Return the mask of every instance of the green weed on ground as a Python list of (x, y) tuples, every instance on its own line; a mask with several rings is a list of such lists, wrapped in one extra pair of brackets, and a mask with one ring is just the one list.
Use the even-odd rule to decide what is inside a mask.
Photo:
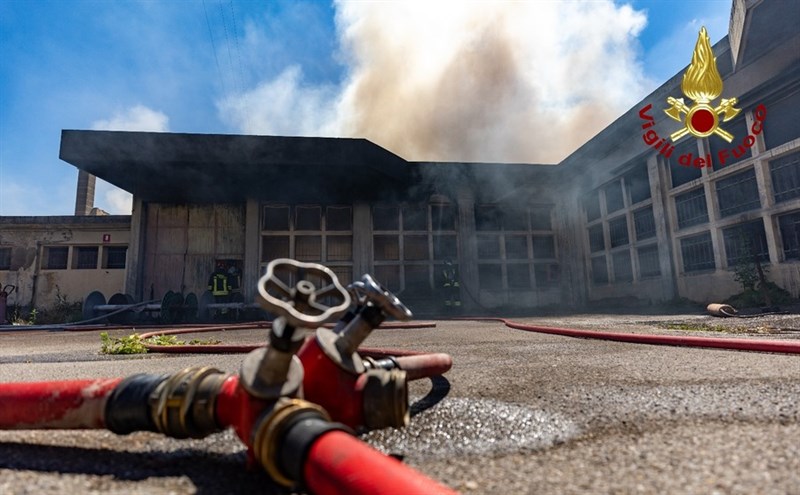
[(110, 337), (107, 332), (100, 332), (101, 346), (101, 353), (106, 354), (143, 354), (148, 352), (146, 345), (172, 346), (181, 345), (219, 345), (221, 341), (213, 338), (201, 340), (202, 339), (192, 339), (188, 343), (179, 339), (173, 335), (163, 335), (151, 336), (143, 340), (139, 334), (135, 333), (128, 336), (118, 337)]

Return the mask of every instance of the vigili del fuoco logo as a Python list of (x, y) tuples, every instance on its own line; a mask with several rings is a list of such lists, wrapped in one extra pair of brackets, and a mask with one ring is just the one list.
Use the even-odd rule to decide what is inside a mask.
[[(688, 135), (698, 138), (703, 138), (715, 135), (729, 143), (733, 142), (735, 136), (723, 128), (720, 124), (731, 120), (740, 113), (741, 109), (735, 107), (738, 101), (736, 97), (722, 98), (715, 107), (712, 102), (723, 93), (723, 81), (718, 71), (707, 31), (704, 26), (700, 31), (690, 64), (682, 79), (681, 88), (684, 95), (695, 103), (689, 105), (681, 98), (668, 97), (666, 101), (671, 106), (663, 111), (672, 119), (682, 123), (683, 127), (669, 135), (669, 141), (659, 136), (651, 127), (655, 125), (655, 119), (647, 113), (652, 109), (652, 103), (639, 110), (639, 116), (644, 122), (641, 128), (647, 130), (642, 136), (645, 143), (667, 158), (671, 156), (675, 148), (670, 142), (674, 143)], [(732, 157), (738, 158), (744, 155), (748, 149), (755, 144), (756, 136), (763, 131), (763, 122), (766, 115), (766, 108), (761, 104), (755, 108), (753, 124), (749, 133), (736, 148), (725, 148), (718, 151), (716, 158), (721, 167)], [(683, 166), (700, 168), (713, 166), (711, 153), (695, 159), (692, 152), (679, 156), (678, 163)]]

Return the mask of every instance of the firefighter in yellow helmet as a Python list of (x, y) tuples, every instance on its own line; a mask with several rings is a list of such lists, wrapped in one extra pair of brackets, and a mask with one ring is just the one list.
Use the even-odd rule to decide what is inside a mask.
[(443, 284), (445, 300), (445, 307), (447, 310), (460, 309), (461, 307), (460, 292), (460, 287), (457, 267), (449, 260), (446, 260), (442, 271), (443, 279)]
[[(208, 285), (208, 290), (213, 294), (216, 303), (225, 303), (229, 302), (229, 297), (231, 289), (228, 275), (225, 264), (224, 262), (220, 261), (216, 263), (216, 268), (209, 278)], [(223, 314), (228, 312), (226, 308), (219, 312)]]

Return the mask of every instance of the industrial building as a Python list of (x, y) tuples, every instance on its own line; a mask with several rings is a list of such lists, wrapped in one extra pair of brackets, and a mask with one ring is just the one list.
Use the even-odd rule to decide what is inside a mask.
[(64, 130), (59, 158), (81, 170), (77, 214), (91, 212), (94, 175), (134, 194), (134, 205), (131, 217), (78, 216), (52, 218), (0, 217), (0, 282), (20, 286), (10, 302), (25, 305), (52, 302), (56, 286), (71, 299), (80, 300), (90, 289), (129, 294), (136, 301), (161, 297), (167, 291), (201, 293), (218, 262), (241, 269), (244, 300), (254, 300), (256, 281), (269, 261), (282, 256), (327, 264), (346, 282), (368, 271), (411, 306), (432, 312), (442, 304), (442, 270), (447, 260), (457, 265), (464, 311), (498, 308), (577, 307), (611, 298), (650, 303), (683, 298), (701, 302), (719, 301), (741, 290), (732, 270), (755, 247), (773, 282), (800, 297), (800, 86), (800, 8), (796, 2), (734, 0), (729, 35), (712, 48), (724, 86), (722, 98), (737, 98), (738, 115), (718, 127), (733, 136), (731, 144), (718, 136), (680, 138), (673, 146), (652, 146), (646, 131), (667, 137), (681, 127), (664, 114), (670, 97), (682, 97), (682, 70), (559, 164), (452, 163), (408, 161), (365, 139), (222, 135)]

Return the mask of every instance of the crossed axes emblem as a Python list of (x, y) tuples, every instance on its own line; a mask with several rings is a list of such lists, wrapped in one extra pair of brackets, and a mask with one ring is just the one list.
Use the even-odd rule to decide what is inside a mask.
[[(668, 109), (664, 110), (667, 115), (676, 121), (684, 122), (684, 127), (671, 134), (670, 138), (674, 142), (690, 133), (696, 137), (705, 137), (712, 134), (716, 134), (730, 143), (735, 138), (732, 134), (718, 127), (721, 116), (722, 122), (726, 122), (738, 115), (741, 110), (734, 107), (737, 102), (737, 98), (723, 99), (717, 107), (712, 107), (707, 103), (697, 103), (691, 107), (685, 104), (683, 98), (668, 97), (666, 102), (672, 106)], [(682, 112), (686, 114), (685, 120), (681, 118)]]

